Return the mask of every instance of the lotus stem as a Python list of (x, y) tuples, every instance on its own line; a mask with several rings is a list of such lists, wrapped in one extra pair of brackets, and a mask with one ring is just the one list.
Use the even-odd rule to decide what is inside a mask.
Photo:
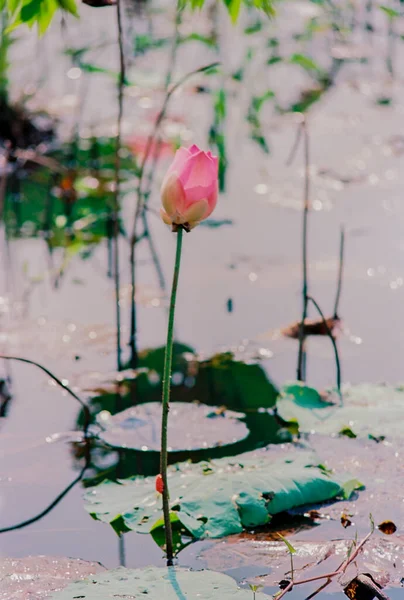
[(160, 456), (160, 472), (163, 484), (162, 496), (166, 544), (166, 548), (167, 566), (171, 566), (173, 559), (173, 547), (172, 530), (170, 518), (169, 495), (169, 491), (167, 479), (167, 437), (169, 406), (171, 386), (174, 323), (176, 299), (180, 269), (183, 229), (180, 225), (177, 230), (177, 239), (175, 263), (172, 285), (167, 334), (167, 338), (164, 365), (162, 401), (161, 453)]

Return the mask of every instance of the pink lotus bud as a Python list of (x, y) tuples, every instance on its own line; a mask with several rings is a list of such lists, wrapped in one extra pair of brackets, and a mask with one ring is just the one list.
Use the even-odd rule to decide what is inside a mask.
[(169, 168), (163, 182), (161, 191), (163, 208), (161, 210), (161, 215), (164, 222), (172, 226), (183, 225), (185, 229), (191, 229), (210, 215), (216, 206), (218, 194), (218, 159), (209, 152), (201, 151), (195, 144), (188, 149), (182, 147), (177, 151), (173, 162)]

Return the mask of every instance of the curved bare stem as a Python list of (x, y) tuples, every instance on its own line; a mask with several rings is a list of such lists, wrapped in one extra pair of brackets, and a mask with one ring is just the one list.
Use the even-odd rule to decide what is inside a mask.
[(54, 382), (70, 394), (82, 407), (84, 415), (84, 426), (83, 431), (86, 438), (87, 436), (88, 428), (90, 424), (91, 418), (91, 414), (89, 409), (87, 405), (69, 386), (65, 384), (55, 375), (48, 369), (35, 361), (21, 357), (12, 356), (0, 354), (0, 359), (11, 361), (16, 361), (32, 365), (38, 368), (48, 375)]
[(328, 336), (333, 346), (335, 358), (336, 368), (336, 377), (337, 389), (342, 402), (341, 381), (341, 369), (338, 349), (337, 344), (335, 339), (324, 315), (318, 303), (311, 296), (307, 296), (307, 300), (311, 302), (314, 306), (318, 312), (322, 320)]

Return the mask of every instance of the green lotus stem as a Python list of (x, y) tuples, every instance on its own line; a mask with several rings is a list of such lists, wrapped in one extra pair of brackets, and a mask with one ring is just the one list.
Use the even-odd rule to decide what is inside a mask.
[(171, 567), (173, 559), (173, 547), (172, 530), (170, 518), (169, 497), (169, 491), (167, 479), (167, 436), (169, 405), (171, 385), (173, 342), (174, 323), (176, 299), (179, 276), (181, 258), (183, 227), (178, 225), (177, 234), (177, 241), (175, 262), (170, 302), (165, 357), (164, 363), (162, 405), (161, 449), (160, 460), (160, 472), (163, 483), (163, 507), (166, 547), (167, 565)]

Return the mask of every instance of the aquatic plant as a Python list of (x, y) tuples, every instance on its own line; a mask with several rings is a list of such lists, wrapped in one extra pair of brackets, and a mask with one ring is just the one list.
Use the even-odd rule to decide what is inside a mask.
[(167, 476), (167, 436), (172, 364), (175, 308), (181, 258), (183, 230), (188, 232), (211, 214), (216, 205), (218, 193), (218, 160), (209, 153), (202, 151), (194, 144), (190, 149), (180, 148), (177, 152), (175, 158), (166, 175), (161, 192), (163, 208), (161, 213), (164, 222), (171, 225), (172, 229), (177, 235), (177, 245), (170, 303), (163, 378), (161, 442), (160, 469), (166, 542), (167, 563), (172, 565), (173, 551), (172, 531), (170, 518), (169, 495)]
[[(24, 24), (31, 28), (37, 25), (39, 35), (43, 35), (46, 31), (51, 23), (56, 13), (60, 12), (78, 17), (79, 15), (75, 0), (16, 0), (1, 0), (0, 5), (0, 10), (5, 10), (11, 22), (10, 28), (14, 29)], [(226, 7), (233, 22), (237, 21), (241, 8), (242, 4), (241, 0), (222, 0)], [(274, 15), (274, 8), (271, 0), (253, 0), (252, 2), (255, 7), (263, 11), (269, 16)], [(181, 9), (188, 7), (192, 9), (199, 9), (203, 7), (205, 0), (180, 0), (179, 5)], [(119, 4), (119, 0), (85, 0), (85, 3), (96, 8), (100, 8), (104, 6), (109, 6), (113, 4)], [(250, 6), (249, 0), (244, 0), (244, 4)]]

